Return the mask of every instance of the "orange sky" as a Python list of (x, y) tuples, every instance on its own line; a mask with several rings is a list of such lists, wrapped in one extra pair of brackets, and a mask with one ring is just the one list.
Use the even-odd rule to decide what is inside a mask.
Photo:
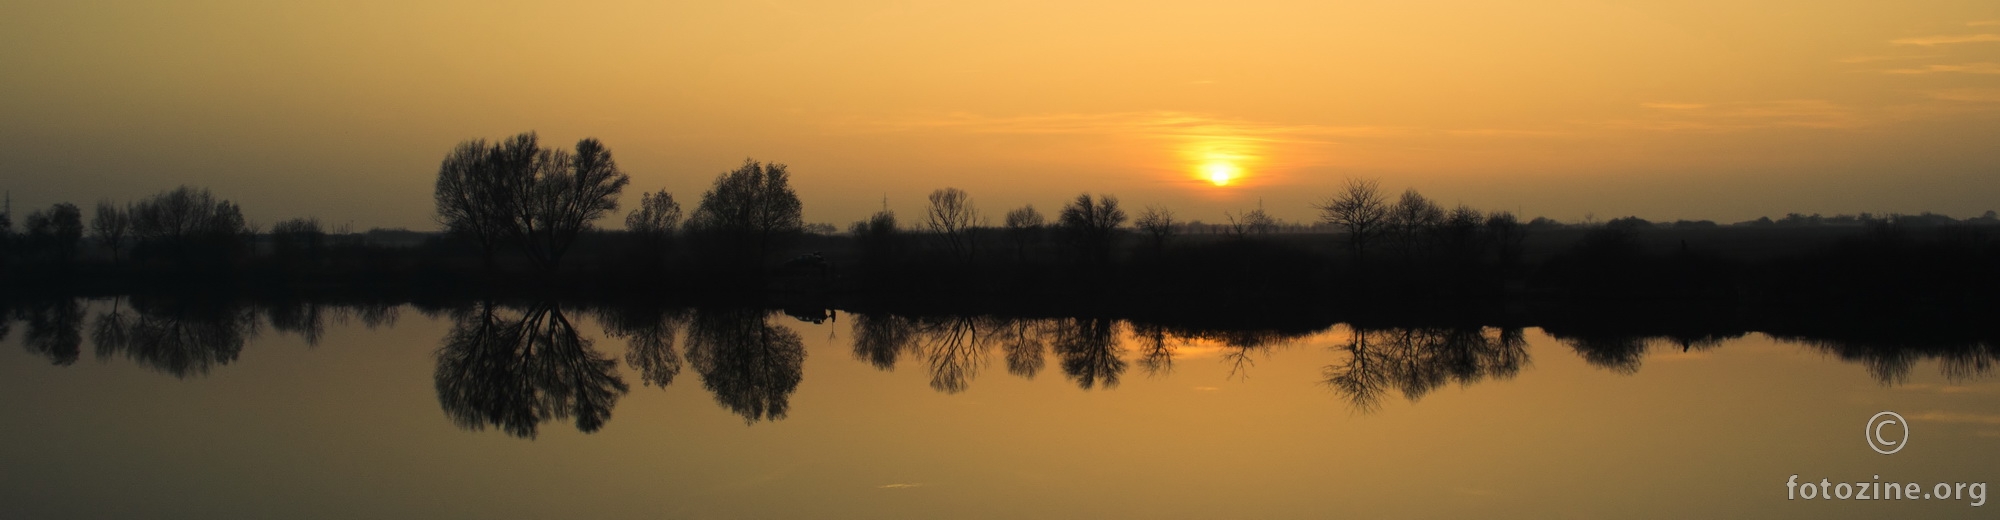
[[(333, 224), (434, 228), (430, 190), (438, 162), (457, 141), (536, 130), (555, 144), (593, 135), (609, 145), (633, 180), (626, 207), (643, 191), (669, 189), (690, 206), (715, 175), (750, 157), (790, 164), (810, 221), (844, 225), (887, 203), (913, 217), (931, 189), (966, 189), (991, 218), (1027, 202), (1049, 213), (1079, 191), (1113, 193), (1132, 206), (1166, 205), (1185, 219), (1216, 220), (1259, 203), (1281, 218), (1300, 220), (1345, 177), (1376, 178), (1393, 191), (1412, 186), (1443, 201), (1573, 220), (1587, 215), (1736, 220), (1795, 212), (1942, 212), (1962, 217), (2000, 207), (2000, 7), (1991, 1), (1834, 2), (1830, 1), (1280, 2), (802, 2), (16, 2), (0, 11), (0, 187), (12, 192), (17, 214), (58, 201), (125, 200), (192, 182), (241, 202), (253, 222), (311, 215)], [(1211, 167), (1236, 174), (1221, 188), (1207, 180)]]

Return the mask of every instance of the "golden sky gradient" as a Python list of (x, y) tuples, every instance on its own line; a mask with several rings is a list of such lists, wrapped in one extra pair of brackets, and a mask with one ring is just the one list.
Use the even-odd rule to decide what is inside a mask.
[(58, 201), (125, 200), (192, 182), (241, 202), (253, 222), (311, 215), (333, 224), (433, 229), (431, 187), (438, 162), (457, 141), (535, 130), (558, 145), (591, 135), (606, 142), (633, 179), (627, 209), (641, 192), (666, 188), (690, 206), (715, 175), (751, 157), (790, 164), (809, 221), (843, 225), (887, 204), (913, 218), (930, 189), (964, 188), (989, 217), (1029, 202), (1048, 213), (1081, 191), (1112, 193), (1131, 206), (1168, 205), (1184, 219), (1214, 220), (1261, 203), (1277, 217), (1300, 221), (1346, 177), (1377, 178), (1389, 189), (1416, 188), (1441, 200), (1574, 221), (1586, 215), (1733, 221), (1792, 212), (1942, 212), (1962, 217), (2000, 207), (2000, 2), (1914, 1), (1143, 2), (767, 1), (734, 2), (225, 2), (7, 2), (0, 9), (0, 185), (13, 194), (17, 214)]

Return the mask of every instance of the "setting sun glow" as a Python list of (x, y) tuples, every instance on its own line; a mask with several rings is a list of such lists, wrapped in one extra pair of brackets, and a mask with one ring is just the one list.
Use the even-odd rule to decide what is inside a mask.
[(1207, 180), (1215, 186), (1225, 186), (1240, 175), (1237, 165), (1225, 162), (1212, 162), (1202, 166), (1202, 172)]
[(1248, 179), (1250, 169), (1263, 163), (1264, 147), (1253, 139), (1231, 133), (1224, 128), (1203, 128), (1201, 132), (1188, 136), (1188, 140), (1180, 145), (1180, 152), (1194, 178), (1214, 187), (1242, 187)]

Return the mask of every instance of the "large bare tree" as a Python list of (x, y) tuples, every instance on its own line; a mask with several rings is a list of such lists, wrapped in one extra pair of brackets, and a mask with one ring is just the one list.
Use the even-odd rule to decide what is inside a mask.
[(1018, 261), (1025, 261), (1028, 247), (1036, 243), (1040, 237), (1045, 223), (1044, 217), (1031, 205), (1024, 206), (1008, 212), (1005, 217), (1005, 226), (1008, 239), (1014, 244)]
[(629, 182), (629, 177), (618, 169), (609, 149), (596, 139), (581, 139), (573, 152), (540, 147), (536, 133), (526, 132), (492, 145), (483, 140), (462, 141), (442, 162), (434, 194), (439, 221), (451, 232), (473, 239), (480, 246), (489, 269), (500, 247), (512, 243), (543, 269), (554, 270), (579, 235), (591, 228), (595, 221), (617, 209), (617, 196)]
[(640, 207), (628, 214), (625, 221), (628, 231), (637, 234), (658, 238), (669, 235), (678, 227), (683, 214), (682, 208), (669, 192), (661, 190), (655, 193), (642, 194)]
[(1148, 206), (1135, 221), (1135, 225), (1152, 239), (1156, 254), (1163, 252), (1167, 243), (1176, 232), (1177, 223), (1171, 210), (1163, 206)]
[(1062, 209), (1059, 216), (1058, 225), (1082, 254), (1086, 261), (1102, 264), (1109, 261), (1113, 243), (1116, 238), (1117, 228), (1126, 221), (1127, 215), (1119, 206), (1118, 198), (1107, 195), (1093, 197), (1085, 192)]
[(1389, 208), (1375, 180), (1348, 179), (1343, 187), (1342, 192), (1315, 207), (1320, 210), (1322, 221), (1342, 228), (1346, 233), (1347, 245), (1357, 263), (1363, 261), (1368, 247), (1375, 238), (1383, 234), (1389, 221)]
[(965, 191), (948, 187), (934, 191), (928, 196), (929, 204), (926, 213), (926, 227), (943, 241), (953, 257), (968, 260), (973, 256), (973, 244), (969, 233), (978, 220), (978, 212)]
[(1432, 234), (1445, 218), (1444, 210), (1414, 189), (1409, 189), (1404, 192), (1396, 203), (1389, 208), (1389, 223), (1385, 228), (1385, 232), (1393, 237), (1395, 246), (1399, 248), (1405, 260), (1414, 259), (1427, 235)]
[(515, 199), (507, 195), (509, 182), (503, 179), (496, 163), (497, 153), (494, 146), (482, 139), (461, 142), (446, 157), (440, 167), (434, 193), (438, 221), (450, 232), (473, 240), (481, 249), (485, 264), (490, 269), (500, 247), (510, 237), (513, 211), (508, 207)]
[(521, 217), (527, 251), (546, 269), (553, 269), (582, 233), (592, 228), (594, 222), (616, 210), (618, 196), (629, 182), (629, 177), (618, 169), (609, 149), (596, 139), (586, 137), (576, 144), (574, 154), (567, 154), (557, 151), (549, 154), (533, 183), (527, 211)]
[(114, 262), (119, 261), (119, 255), (130, 233), (131, 222), (129, 210), (122, 208), (107, 200), (101, 200), (96, 204), (95, 215), (91, 222), (92, 234), (110, 253)]

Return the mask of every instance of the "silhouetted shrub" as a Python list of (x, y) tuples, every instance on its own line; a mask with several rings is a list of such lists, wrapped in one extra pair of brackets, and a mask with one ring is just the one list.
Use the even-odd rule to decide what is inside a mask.
[(237, 205), (229, 201), (216, 198), (206, 189), (183, 186), (135, 203), (131, 210), (133, 234), (138, 240), (134, 253), (149, 257), (163, 257), (187, 266), (203, 265), (218, 267), (241, 254), (251, 233)]
[(59, 264), (69, 264), (73, 259), (83, 233), (80, 208), (70, 203), (57, 203), (47, 210), (30, 213), (26, 220), (26, 230), (31, 248), (46, 260)]
[(697, 239), (714, 266), (735, 269), (761, 270), (783, 245), (797, 238), (802, 228), (802, 203), (789, 185), (789, 175), (785, 165), (746, 160), (741, 167), (718, 176), (686, 224), (688, 231)]

